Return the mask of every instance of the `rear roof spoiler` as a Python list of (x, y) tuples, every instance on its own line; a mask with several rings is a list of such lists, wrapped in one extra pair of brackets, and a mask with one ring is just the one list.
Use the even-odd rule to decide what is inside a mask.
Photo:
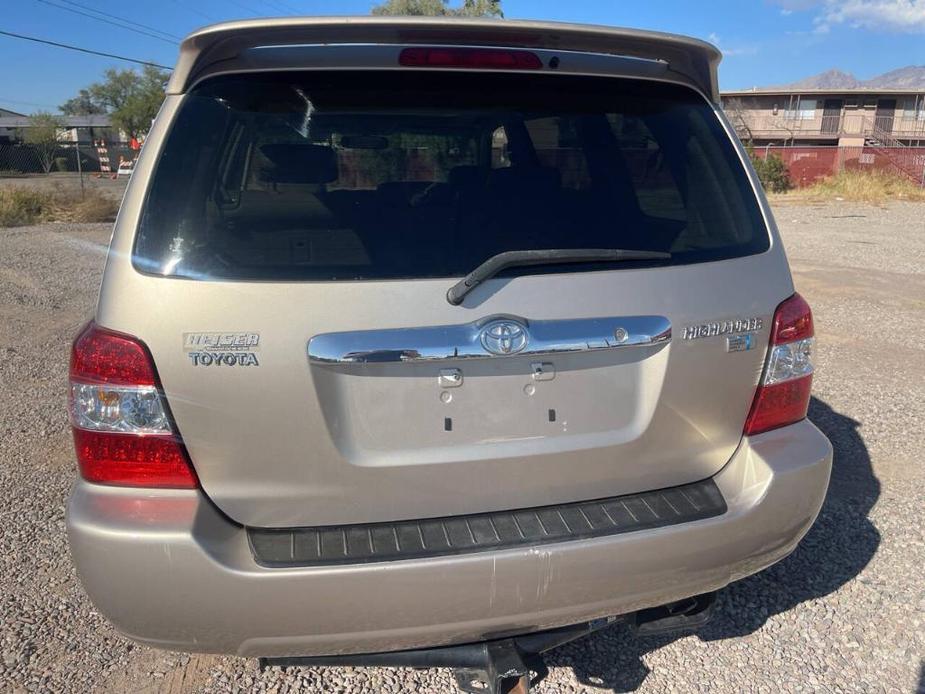
[(681, 75), (707, 95), (714, 103), (718, 103), (717, 67), (721, 59), (721, 51), (707, 42), (673, 34), (589, 25), (533, 21), (479, 19), (455, 19), (424, 17), (314, 17), (243, 20), (212, 25), (192, 33), (182, 42), (178, 61), (167, 88), (169, 94), (183, 94), (203, 76), (219, 68), (234, 71), (236, 59), (249, 49), (261, 46), (336, 44), (368, 44), (483, 45), (598, 53), (664, 61), (672, 72)]

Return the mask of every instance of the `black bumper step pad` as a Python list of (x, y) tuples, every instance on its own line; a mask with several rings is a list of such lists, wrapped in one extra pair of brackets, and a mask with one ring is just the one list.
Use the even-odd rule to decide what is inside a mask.
[(494, 551), (607, 536), (674, 525), (714, 517), (727, 512), (726, 503), (713, 479), (661, 490), (609, 498), (517, 510), (398, 522), (277, 529), (273, 528), (246, 528), (257, 563), (271, 567), (317, 566), (379, 562), (437, 557), (487, 551)]

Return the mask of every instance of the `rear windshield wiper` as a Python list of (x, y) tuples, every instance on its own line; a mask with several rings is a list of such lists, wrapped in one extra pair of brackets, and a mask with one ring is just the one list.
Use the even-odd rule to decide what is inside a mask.
[(667, 252), (620, 249), (543, 249), (539, 250), (520, 250), (503, 252), (493, 256), (481, 264), (447, 291), (447, 300), (452, 306), (461, 304), (465, 296), (478, 285), (509, 267), (570, 263), (618, 262), (671, 259), (671, 254)]

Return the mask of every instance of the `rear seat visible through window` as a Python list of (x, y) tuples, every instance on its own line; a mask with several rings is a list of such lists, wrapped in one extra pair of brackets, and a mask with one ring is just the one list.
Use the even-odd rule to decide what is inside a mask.
[(260, 167), (256, 175), (258, 183), (241, 191), (236, 209), (225, 210), (225, 217), (230, 223), (249, 228), (258, 225), (271, 228), (286, 227), (294, 224), (302, 226), (328, 226), (335, 217), (324, 201), (326, 190), (325, 185), (337, 179), (337, 159), (333, 149), (322, 145), (291, 143), (264, 144), (258, 149), (267, 163)]

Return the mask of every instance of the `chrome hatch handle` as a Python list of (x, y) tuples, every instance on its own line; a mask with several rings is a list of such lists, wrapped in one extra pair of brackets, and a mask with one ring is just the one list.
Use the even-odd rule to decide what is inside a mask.
[(550, 355), (659, 345), (671, 340), (671, 323), (664, 316), (641, 316), (529, 321), (514, 317), (494, 316), (467, 324), (325, 333), (314, 336), (309, 340), (307, 349), (310, 362), (314, 364), (340, 365), (384, 363), (429, 362)]

